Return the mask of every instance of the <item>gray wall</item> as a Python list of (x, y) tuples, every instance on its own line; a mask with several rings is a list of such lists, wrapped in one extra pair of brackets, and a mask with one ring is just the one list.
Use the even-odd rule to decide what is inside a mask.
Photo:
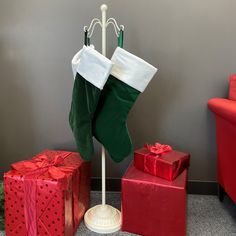
[[(107, 3), (109, 8), (108, 15), (116, 18), (119, 24), (125, 24), (125, 48), (131, 52), (143, 58), (160, 69), (146, 90), (138, 99), (129, 116), (128, 122), (135, 149), (147, 142), (152, 143), (156, 141), (171, 144), (176, 149), (188, 151), (192, 154), (190, 173), (190, 180), (215, 180), (216, 172), (215, 134), (213, 116), (207, 111), (207, 100), (213, 96), (227, 96), (227, 76), (236, 71), (236, 18), (235, 14), (236, 4), (235, 0), (181, 0), (177, 1), (167, 0), (159, 0), (139, 1), (135, 0), (103, 1), (95, 0), (91, 1), (65, 0), (36, 1), (24, 0), (0, 0), (0, 107), (0, 145), (1, 155), (0, 170), (7, 170), (12, 162), (27, 158), (40, 151), (47, 148), (55, 148), (75, 150), (74, 140), (68, 124), (68, 120), (73, 82), (70, 62), (73, 55), (82, 46), (83, 36), (82, 30), (84, 25), (88, 24), (93, 17), (100, 17), (99, 6), (103, 3)], [(107, 162), (107, 177), (120, 177), (131, 160), (131, 156), (119, 164), (114, 164), (108, 157)], [(96, 155), (93, 160), (93, 176), (100, 176), (100, 147), (96, 142)], [(116, 44), (116, 40), (110, 27), (108, 35), (108, 56), (111, 56)], [(97, 28), (93, 41), (99, 51), (101, 48), (101, 30)]]

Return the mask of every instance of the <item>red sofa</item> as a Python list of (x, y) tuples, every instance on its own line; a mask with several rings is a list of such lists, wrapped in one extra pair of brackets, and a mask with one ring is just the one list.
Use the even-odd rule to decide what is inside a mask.
[(208, 101), (208, 108), (215, 114), (216, 120), (216, 130), (217, 152), (217, 178), (219, 185), (219, 197), (220, 201), (223, 201), (224, 195), (226, 192), (230, 198), (236, 203), (236, 74), (230, 76), (229, 81), (229, 94), (228, 99), (220, 98), (213, 98)]

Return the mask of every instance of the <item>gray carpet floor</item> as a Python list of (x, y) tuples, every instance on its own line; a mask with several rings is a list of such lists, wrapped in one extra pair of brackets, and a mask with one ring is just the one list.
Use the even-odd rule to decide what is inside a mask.
[[(187, 224), (187, 234), (190, 236), (236, 236), (236, 205), (226, 196), (223, 203), (219, 202), (217, 196), (205, 195), (188, 195), (188, 201)], [(107, 203), (117, 208), (120, 208), (120, 194), (111, 192), (107, 194)], [(88, 230), (83, 222), (82, 222), (77, 232), (76, 236), (94, 236), (99, 235)], [(92, 192), (91, 197), (92, 206), (101, 203), (101, 192)], [(108, 235), (115, 236), (127, 236), (136, 235), (130, 233), (124, 232), (119, 232)], [(5, 236), (4, 232), (0, 232), (0, 236)]]

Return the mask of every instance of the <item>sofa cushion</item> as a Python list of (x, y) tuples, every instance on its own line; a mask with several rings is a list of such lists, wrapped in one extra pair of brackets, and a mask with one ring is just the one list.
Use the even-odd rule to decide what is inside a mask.
[(232, 100), (236, 101), (236, 74), (232, 74), (229, 78), (229, 99)]

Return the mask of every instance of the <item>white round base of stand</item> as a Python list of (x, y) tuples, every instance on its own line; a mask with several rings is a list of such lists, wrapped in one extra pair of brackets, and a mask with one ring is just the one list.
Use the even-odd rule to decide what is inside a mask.
[(87, 228), (94, 232), (106, 234), (115, 232), (121, 229), (121, 215), (120, 211), (113, 207), (109, 205), (104, 205), (100, 204), (95, 206), (91, 208), (85, 213), (84, 220), (85, 224)]

